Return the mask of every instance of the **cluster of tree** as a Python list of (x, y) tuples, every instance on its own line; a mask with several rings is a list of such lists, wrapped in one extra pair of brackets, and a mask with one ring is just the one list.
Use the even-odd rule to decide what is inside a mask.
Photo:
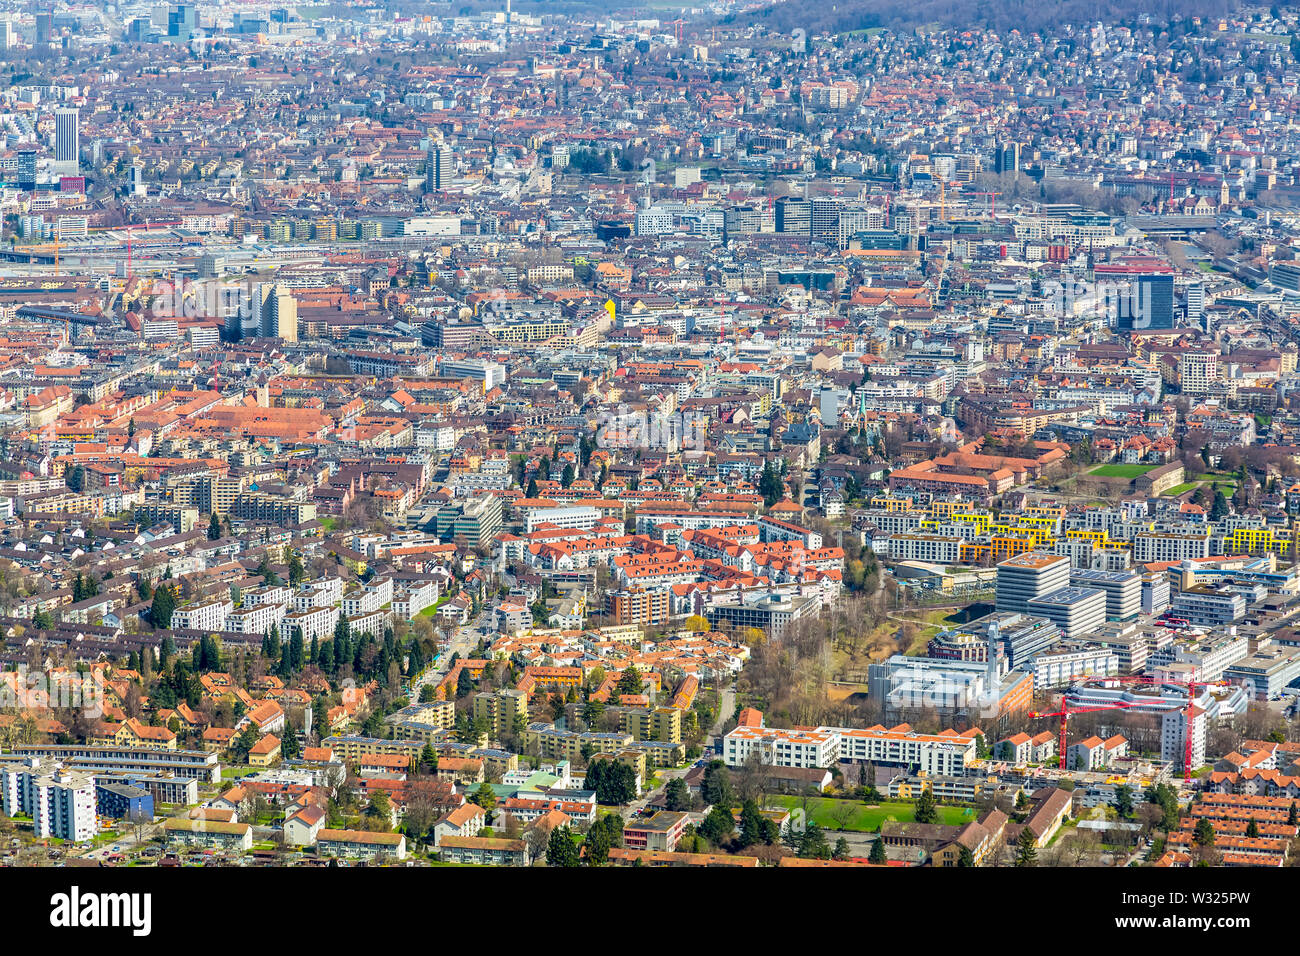
[(92, 576), (86, 576), (79, 572), (73, 582), (73, 602), (79, 602), (100, 594), (100, 585), (98, 580)]
[(758, 491), (762, 495), (765, 505), (769, 507), (786, 497), (787, 490), (784, 478), (788, 467), (785, 461), (781, 460), (779, 468), (770, 458), (765, 464), (758, 483)]
[(580, 856), (577, 845), (574, 841), (571, 826), (555, 827), (551, 832), (549, 837), (545, 856), (547, 865), (551, 867), (576, 867), (580, 865)]
[(613, 759), (599, 759), (591, 762), (586, 769), (585, 788), (595, 791), (597, 802), (603, 805), (616, 806), (627, 804), (636, 798), (636, 772), (628, 765)]
[(1230, 13), (1240, 5), (1234, 0), (1187, 0), (1173, 7), (1163, 0), (1139, 0), (1135, 3), (1121, 3), (1116, 0), (1104, 0), (1100, 3), (1083, 0), (1054, 0), (1042, 3), (1020, 0), (994, 5), (970, 1), (955, 3), (934, 0), (906, 3), (896, 0), (851, 0), (837, 4), (812, 7), (790, 4), (780, 4), (721, 18), (722, 23), (742, 22), (788, 36), (796, 27), (806, 30), (809, 38), (816, 34), (842, 34), (881, 27), (906, 33), (922, 26), (968, 29), (984, 28), (1002, 34), (1012, 31), (1055, 31), (1063, 24), (1079, 24), (1097, 21), (1126, 23), (1138, 29), (1140, 16), (1148, 15), (1160, 22), (1195, 16), (1216, 17)]
[(612, 153), (608, 150), (601, 152), (594, 149), (580, 148), (570, 151), (569, 157), (568, 168), (583, 175), (606, 174), (610, 172), (613, 162)]
[(585, 859), (588, 865), (597, 866), (608, 862), (610, 849), (623, 846), (623, 820), (620, 815), (612, 813), (601, 817), (591, 825), (584, 839)]
[(153, 597), (149, 615), (151, 624), (158, 629), (170, 629), (172, 618), (178, 603), (175, 584), (165, 579), (152, 593)]

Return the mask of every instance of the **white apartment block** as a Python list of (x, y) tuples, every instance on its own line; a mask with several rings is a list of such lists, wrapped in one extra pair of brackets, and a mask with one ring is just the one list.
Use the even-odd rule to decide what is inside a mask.
[(386, 615), (381, 611), (376, 611), (348, 617), (348, 624), (351, 635), (355, 637), (360, 634), (368, 634), (382, 639)]
[(888, 539), (889, 557), (893, 560), (923, 561), (948, 565), (958, 563), (963, 540), (959, 538), (939, 535), (921, 534), (901, 534), (892, 536)]
[(284, 637), (291, 638), (295, 627), (299, 629), (305, 642), (309, 644), (313, 637), (320, 639), (330, 638), (338, 621), (339, 611), (337, 607), (329, 606), (291, 612), (285, 615), (281, 629)]
[(32, 816), (34, 835), (37, 839), (57, 838), (74, 842), (84, 842), (94, 838), (98, 830), (94, 783), (89, 775), (57, 769), (43, 774), (38, 761), (26, 761), (22, 764), (0, 768), (0, 807), (7, 817), (23, 812)]
[(566, 529), (588, 530), (595, 526), (602, 514), (599, 510), (590, 506), (575, 506), (571, 507), (534, 507), (527, 510), (525, 521), (525, 533), (531, 533), (542, 525), (550, 525)]
[(1209, 534), (1181, 534), (1165, 532), (1136, 533), (1133, 540), (1133, 562), (1137, 564), (1205, 558), (1209, 556)]
[(366, 582), (364, 586), (367, 592), (377, 596), (378, 602), (377, 607), (381, 608), (391, 603), (393, 598), (394, 588), (392, 578), (385, 576), (377, 576)]
[(226, 630), (234, 632), (250, 634), (269, 634), (272, 625), (279, 626), (286, 614), (288, 606), (283, 603), (269, 603), (243, 607), (232, 611), (226, 620)]
[(425, 609), (436, 603), (440, 595), (440, 589), (434, 581), (413, 584), (406, 589), (396, 592), (393, 597), (392, 608), (393, 615), (400, 620), (412, 620)]
[(295, 611), (302, 611), (317, 608), (332, 606), (339, 603), (343, 600), (343, 581), (338, 578), (325, 578), (303, 586), (294, 596), (293, 602)]
[(344, 597), (342, 603), (342, 611), (346, 616), (351, 617), (375, 612), (385, 603), (380, 598), (379, 592), (357, 588), (348, 592)]
[(754, 727), (737, 727), (724, 737), (723, 761), (732, 768), (744, 765), (752, 753), (757, 753), (761, 764), (769, 766), (805, 768), (828, 768), (838, 760), (839, 734), (822, 731), (801, 731)]
[[(1168, 711), (1162, 715), (1161, 752), (1161, 760), (1170, 762), (1177, 771), (1182, 769), (1186, 758), (1186, 743), (1188, 721), (1186, 708)], [(1198, 707), (1193, 707), (1191, 769), (1193, 771), (1205, 764), (1206, 720), (1205, 711)]]
[(1217, 629), (1215, 635), (1189, 642), (1174, 642), (1148, 656), (1148, 669), (1151, 676), (1158, 680), (1169, 679), (1177, 680), (1182, 678), (1185, 670), (1192, 669), (1196, 675), (1194, 679), (1204, 681), (1218, 681), (1227, 668), (1247, 657), (1249, 653), (1249, 640), (1245, 632), (1238, 632), (1234, 628)]
[(292, 589), (283, 585), (271, 585), (241, 592), (241, 599), (244, 607), (267, 605), (287, 605), (292, 602), (294, 597)]
[(819, 727), (816, 732), (834, 735), (838, 740), (838, 759), (896, 765), (937, 775), (961, 775), (976, 756), (975, 737), (948, 733), (933, 735), (898, 728), (892, 729), (876, 726), (862, 729)]
[(179, 629), (214, 631), (224, 630), (226, 619), (234, 609), (233, 603), (226, 600), (212, 600), (182, 607), (174, 612), (171, 624), (172, 628)]
[(1072, 677), (1081, 676), (1109, 677), (1118, 675), (1120, 671), (1119, 656), (1112, 650), (1105, 647), (1057, 647), (1044, 652), (1036, 656), (1031, 663), (1034, 677), (1034, 690), (1038, 691), (1068, 684)]

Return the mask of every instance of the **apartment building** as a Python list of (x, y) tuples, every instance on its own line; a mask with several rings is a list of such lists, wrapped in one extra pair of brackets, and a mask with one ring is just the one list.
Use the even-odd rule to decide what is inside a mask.
[(273, 625), (279, 627), (283, 633), (282, 623), (287, 613), (287, 604), (263, 603), (242, 607), (231, 611), (226, 619), (224, 629), (228, 631), (250, 634), (269, 634)]
[(224, 630), (226, 619), (235, 608), (229, 600), (212, 600), (185, 606), (176, 610), (173, 615), (171, 626), (176, 629), (215, 631)]
[(723, 759), (728, 767), (740, 767), (755, 753), (762, 765), (783, 767), (824, 768), (832, 766), (839, 758), (839, 734), (831, 730), (799, 731), (740, 726), (725, 735), (723, 741)]
[(978, 730), (973, 729), (960, 734), (951, 730), (935, 735), (921, 734), (904, 725), (890, 729), (878, 725), (864, 729), (818, 727), (818, 732), (830, 733), (838, 738), (838, 759), (904, 768), (910, 772), (922, 771), (929, 774), (960, 775), (975, 758)]
[(398, 860), (405, 859), (407, 850), (405, 836), (399, 833), (362, 831), (322, 828), (318, 833), (316, 844), (318, 855), (368, 860), (383, 856)]
[(12, 765), (0, 765), (0, 807), (8, 818), (20, 813), (32, 816), (33, 836), (39, 839), (57, 838), (73, 842), (86, 842), (99, 832), (95, 786), (90, 774), (53, 766), (45, 767), (39, 758), (28, 758)]
[(292, 636), (295, 627), (299, 630), (305, 642), (309, 644), (313, 638), (324, 639), (331, 637), (339, 616), (339, 608), (328, 606), (290, 612), (284, 615), (282, 629), (285, 636)]

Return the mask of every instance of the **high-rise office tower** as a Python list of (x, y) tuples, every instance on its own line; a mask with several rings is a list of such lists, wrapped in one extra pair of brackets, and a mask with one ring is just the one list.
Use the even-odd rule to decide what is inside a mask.
[(169, 38), (185, 41), (191, 40), (198, 29), (198, 16), (196, 7), (189, 4), (181, 4), (168, 13), (168, 29), (167, 34)]
[(427, 155), (426, 172), (426, 188), (432, 191), (442, 191), (448, 189), (455, 173), (454, 157), (451, 148), (445, 144), (440, 143), (430, 148)]
[(20, 190), (31, 191), (35, 189), (37, 173), (37, 153), (35, 149), (26, 148), (19, 151), (18, 156), (18, 186)]
[[(1113, 282), (1113, 286), (1106, 294), (1107, 313), (1115, 318), (1115, 327), (1120, 330), (1141, 330), (1145, 329), (1166, 330), (1173, 328), (1174, 283), (1172, 274), (1129, 274)], [(1099, 284), (1110, 278), (1114, 273), (1104, 273), (1099, 268), (1096, 273)]]
[(815, 241), (820, 241), (839, 246), (839, 226), (841, 202), (837, 199), (825, 198), (816, 198), (811, 200), (810, 207), (810, 230), (811, 238)]
[(12, 21), (5, 19), (0, 19), (0, 50), (7, 50), (12, 48), (15, 36)]
[(995, 608), (999, 611), (1029, 612), (1029, 602), (1069, 586), (1070, 580), (1070, 561), (1068, 557), (1039, 551), (1031, 551), (1007, 559), (997, 564)]
[(38, 46), (47, 46), (50, 44), (53, 30), (52, 25), (52, 13), (36, 13), (35, 18), (35, 44)]
[(778, 233), (797, 235), (806, 237), (810, 235), (811, 221), (811, 204), (806, 198), (788, 196), (777, 199), (775, 206), (775, 228)]
[(998, 174), (1017, 171), (1020, 165), (1020, 143), (1011, 142), (998, 147), (995, 152), (994, 163), (994, 172)]
[(1192, 282), (1187, 285), (1186, 292), (1186, 313), (1188, 324), (1194, 327), (1200, 327), (1204, 313), (1205, 295), (1204, 283), (1199, 282)]
[(296, 343), (298, 338), (297, 303), (288, 289), (281, 285), (262, 284), (254, 289), (252, 306), (260, 321), (260, 332), (262, 336), (280, 338), (287, 342)]
[(60, 108), (55, 113), (55, 159), (60, 172), (76, 173), (79, 165), (79, 110), (75, 108)]

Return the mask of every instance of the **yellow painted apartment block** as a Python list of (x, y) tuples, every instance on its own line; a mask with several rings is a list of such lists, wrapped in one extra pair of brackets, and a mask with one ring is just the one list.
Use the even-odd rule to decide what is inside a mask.
[(1290, 549), (1292, 541), (1289, 535), (1278, 536), (1272, 529), (1246, 528), (1237, 528), (1225, 540), (1225, 552), (1229, 554), (1253, 554), (1269, 552), (1284, 552)]

